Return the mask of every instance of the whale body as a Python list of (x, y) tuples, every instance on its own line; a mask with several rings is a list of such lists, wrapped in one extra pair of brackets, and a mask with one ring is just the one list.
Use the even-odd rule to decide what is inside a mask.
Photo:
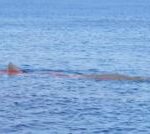
[(144, 78), (137, 76), (130, 76), (119, 74), (99, 74), (97, 75), (85, 75), (84, 77), (86, 78), (98, 80), (145, 80), (148, 78)]

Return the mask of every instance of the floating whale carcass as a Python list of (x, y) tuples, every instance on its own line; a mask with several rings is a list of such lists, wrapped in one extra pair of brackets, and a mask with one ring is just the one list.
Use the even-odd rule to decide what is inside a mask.
[[(116, 80), (120, 81), (119, 80), (123, 81), (127, 80), (134, 81), (141, 81), (150, 80), (150, 78), (148, 77), (147, 77), (131, 76), (119, 74), (115, 73), (116, 74), (68, 74), (64, 72), (54, 71), (48, 71), (46, 72), (42, 71), (44, 72), (39, 74), (48, 74), (53, 77), (64, 78), (80, 79), (87, 79), (102, 80)], [(31, 72), (24, 71), (12, 63), (10, 62), (8, 65), (6, 70), (2, 70), (1, 69), (0, 74), (13, 75), (19, 75), (29, 73)]]

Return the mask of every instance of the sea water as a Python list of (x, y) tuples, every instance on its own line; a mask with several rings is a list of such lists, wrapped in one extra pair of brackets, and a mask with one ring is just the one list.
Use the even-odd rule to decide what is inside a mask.
[[(150, 60), (149, 56), (150, 52), (150, 2), (147, 0), (128, 0), (124, 1), (118, 0), (61, 0), (0, 0), (0, 69), (6, 68), (8, 63), (12, 62), (25, 70), (31, 70), (37, 72), (47, 70), (60, 71), (65, 73), (78, 74), (86, 74), (119, 73), (124, 75), (150, 77)], [(49, 75), (32, 74), (28, 73), (27, 75), (14, 76), (0, 75), (0, 134), (132, 134), (136, 133), (141, 134), (146, 134), (150, 133), (150, 82), (108, 81), (100, 81), (80, 79), (74, 79), (53, 77)]]

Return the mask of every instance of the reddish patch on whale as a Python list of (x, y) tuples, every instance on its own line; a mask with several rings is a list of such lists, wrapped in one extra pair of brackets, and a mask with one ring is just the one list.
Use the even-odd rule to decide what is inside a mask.
[(19, 70), (8, 70), (7, 73), (9, 75), (16, 75), (24, 73), (23, 72)]

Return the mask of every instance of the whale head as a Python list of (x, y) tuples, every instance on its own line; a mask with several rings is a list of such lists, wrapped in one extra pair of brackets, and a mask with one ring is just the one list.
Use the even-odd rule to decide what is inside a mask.
[(11, 62), (8, 64), (7, 71), (8, 75), (17, 75), (22, 73), (24, 72), (12, 63)]

